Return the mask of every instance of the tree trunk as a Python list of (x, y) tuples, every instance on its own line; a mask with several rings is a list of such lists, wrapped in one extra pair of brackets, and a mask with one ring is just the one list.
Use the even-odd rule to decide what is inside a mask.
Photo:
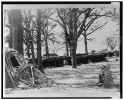
[(31, 52), (33, 64), (36, 64), (35, 58), (34, 47), (32, 41), (31, 44)]
[(21, 10), (11, 10), (9, 14), (11, 27), (10, 29), (10, 33), (12, 36), (10, 42), (10, 47), (14, 48), (16, 50), (21, 54), (23, 55), (23, 34), (22, 21), (22, 17)]
[(30, 46), (29, 45), (25, 45), (27, 46), (27, 51), (26, 55), (27, 55), (29, 59), (30, 57)]
[(71, 51), (72, 63), (72, 68), (77, 68), (76, 65), (76, 53), (77, 43), (72, 43), (71, 46)]
[(39, 69), (40, 69), (42, 73), (43, 71), (42, 61), (41, 50), (41, 44), (39, 40), (37, 40), (37, 56), (38, 68)]
[[(10, 31), (9, 44), (9, 48), (12, 48), (12, 27), (11, 25), (10, 27)], [(9, 11), (8, 16), (9, 24), (11, 24), (12, 25), (13, 21), (11, 13), (13, 11)]]
[[(22, 19), (20, 19), (20, 21), (18, 23), (18, 52), (23, 55), (23, 32), (22, 23)], [(20, 12), (21, 13), (21, 9)], [(22, 14), (20, 14), (20, 15), (21, 15)]]
[[(71, 55), (68, 53), (70, 53), (69, 48), (69, 44), (67, 40), (67, 35), (65, 35), (65, 39), (66, 51), (67, 56)], [(66, 32), (65, 31), (65, 33), (66, 33)]]
[(12, 48), (18, 51), (18, 39), (17, 26), (16, 25), (12, 25)]
[(41, 48), (41, 10), (39, 8), (37, 11), (37, 18), (38, 16), (37, 21), (37, 56), (38, 66), (38, 70), (39, 68), (42, 73), (43, 71), (42, 59), (42, 55), (41, 51), (42, 53)]
[(66, 42), (66, 53), (68, 57), (69, 55), (69, 53), (67, 40), (65, 40)]
[(9, 43), (9, 48), (12, 48), (12, 28), (10, 28), (10, 32)]
[(84, 35), (84, 38), (85, 50), (86, 55), (88, 55), (88, 51), (87, 42), (87, 37), (88, 36)]
[(46, 53), (46, 57), (49, 58), (49, 53), (48, 44), (47, 37), (45, 40), (45, 47)]

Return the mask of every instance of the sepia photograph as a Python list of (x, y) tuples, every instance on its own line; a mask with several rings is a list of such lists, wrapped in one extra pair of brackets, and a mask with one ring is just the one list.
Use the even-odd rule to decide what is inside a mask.
[(122, 10), (121, 6), (123, 2), (92, 2), (88, 3), (84, 2), (33, 2), (16, 2), (14, 5), (14, 2), (2, 2), (2, 25), (3, 63), (1, 72), (2, 74), (2, 90), (3, 98), (64, 98), (101, 98), (122, 99), (122, 90), (121, 85), (122, 79), (121, 75), (122, 73), (120, 61), (121, 61), (120, 54), (122, 41), (120, 25), (121, 19), (120, 14)]

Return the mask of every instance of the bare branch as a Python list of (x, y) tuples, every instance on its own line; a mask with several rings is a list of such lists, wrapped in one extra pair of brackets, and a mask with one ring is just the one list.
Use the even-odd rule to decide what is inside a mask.
[(81, 35), (84, 29), (85, 21), (86, 23), (86, 18), (84, 19), (79, 31), (78, 30), (78, 34), (77, 38)]
[(58, 21), (52, 18), (48, 18), (53, 20), (58, 23), (59, 23), (59, 24), (64, 30), (66, 35), (69, 36), (69, 34), (68, 34), (66, 25), (65, 25), (61, 23), (59, 22), (61, 21)]
[[(85, 24), (88, 17), (89, 19), (89, 16), (91, 12), (94, 8), (92, 9), (90, 8), (86, 10), (85, 14), (85, 18), (82, 25), (81, 25), (80, 29), (78, 33), (78, 35), (77, 39), (81, 34), (84, 35), (83, 33), (84, 29), (86, 31), (85, 29), (88, 24), (92, 24), (93, 22), (96, 18), (95, 16), (95, 19), (91, 21), (85, 26)], [(90, 27), (90, 26), (89, 25), (89, 27)]]
[(86, 29), (84, 30), (88, 30), (88, 29), (97, 18), (96, 16), (93, 20), (89, 21), (89, 22), (85, 27)]
[[(95, 18), (93, 18), (94, 19), (88, 22), (87, 25), (85, 27), (86, 29), (85, 30), (88, 30), (89, 27), (91, 26), (91, 25), (95, 20), (103, 16), (100, 16), (100, 14), (103, 9), (103, 7), (97, 16), (97, 15), (93, 13), (95, 17)], [(92, 16), (91, 14), (90, 16)], [(92, 9), (93, 10), (93, 9)], [(99, 16), (99, 17), (98, 16)], [(87, 28), (86, 28), (87, 27)]]
[(62, 43), (55, 38), (53, 38), (49, 37), (49, 40), (55, 43), (59, 44)]
[(102, 16), (111, 17), (113, 16), (109, 16), (109, 13), (104, 13), (106, 14), (99, 15), (93, 14), (89, 16), (97, 16), (97, 18), (104, 17)]
[[(82, 10), (81, 14), (85, 12), (85, 14), (87, 10), (88, 12), (89, 9), (87, 9), (83, 11)], [(95, 8), (93, 8), (91, 9), (90, 7), (90, 14)], [(80, 26), (83, 21), (79, 23), (78, 26)], [(79, 16), (78, 15), (78, 17), (79, 17)]]
[(12, 26), (5, 24), (4, 26), (8, 28), (10, 28)]
[(59, 24), (61, 24), (59, 25), (63, 27), (63, 24), (59, 21), (52, 18), (48, 18), (52, 20), (53, 20)]
[(84, 36), (84, 35), (83, 31), (81, 34)]
[(63, 23), (64, 24), (65, 24), (64, 20), (60, 14), (59, 10), (57, 8), (57, 12), (59, 17)]
[(96, 28), (96, 29), (86, 35), (90, 35), (91, 34), (100, 28), (106, 25), (107, 23), (106, 21), (106, 23)]
[(79, 18), (81, 14), (87, 11), (87, 9), (82, 11), (78, 14), (78, 16)]
[(84, 21), (84, 20), (80, 22), (77, 26), (79, 27)]
[(53, 26), (52, 27), (48, 32), (48, 34), (57, 26), (55, 25)]
[(89, 38), (86, 40), (91, 41), (92, 41), (96, 38)]

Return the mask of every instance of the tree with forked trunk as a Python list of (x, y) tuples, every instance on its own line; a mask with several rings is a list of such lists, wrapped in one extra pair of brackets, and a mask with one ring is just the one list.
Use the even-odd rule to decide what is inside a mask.
[(91, 28), (91, 25), (93, 25), (93, 22), (97, 19), (103, 16), (107, 16), (110, 14), (105, 12), (103, 14), (103, 11), (101, 15), (101, 11), (103, 10), (99, 9), (99, 10), (95, 8), (65, 8), (67, 9), (63, 8), (63, 9), (61, 8), (56, 10), (58, 15), (58, 19), (56, 18), (57, 19), (50, 18), (53, 19), (55, 21), (63, 28), (66, 39), (69, 45), (72, 58), (72, 67), (75, 68), (76, 68), (76, 55), (77, 43), (78, 39), (82, 33), (85, 38), (84, 40), (86, 48), (86, 52), (88, 52), (87, 47), (87, 36), (91, 34), (92, 33), (105, 25), (107, 23), (105, 23), (102, 25), (97, 25), (94, 29), (90, 29), (93, 30), (89, 33), (87, 33), (87, 30)]
[(72, 67), (75, 68), (76, 68), (76, 53), (77, 45), (77, 41), (81, 34), (83, 30), (85, 18), (81, 18), (83, 19), (81, 21), (79, 17), (84, 13), (86, 13), (87, 10), (85, 9), (81, 9), (81, 10), (77, 8), (70, 8), (68, 9), (58, 9), (56, 10), (59, 18), (58, 20), (54, 19), (53, 20), (57, 22), (62, 27), (64, 31), (65, 37), (69, 45), (72, 59)]
[(88, 8), (87, 11), (86, 16), (86, 20), (84, 24), (84, 29), (82, 33), (82, 34), (84, 37), (85, 51), (86, 55), (88, 55), (88, 49), (87, 40), (88, 40), (92, 41), (93, 39), (92, 38), (88, 38), (89, 35), (93, 33), (99, 29), (100, 29), (108, 23), (106, 21), (105, 23), (101, 25), (101, 24), (97, 22), (98, 19), (102, 17), (111, 17), (108, 15), (110, 14), (105, 12), (104, 13), (103, 8), (96, 8), (98, 9), (94, 8)]

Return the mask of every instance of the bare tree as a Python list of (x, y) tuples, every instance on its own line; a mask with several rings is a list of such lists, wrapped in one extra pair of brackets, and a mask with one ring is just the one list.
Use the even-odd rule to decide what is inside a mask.
[(42, 38), (45, 45), (45, 52), (47, 57), (49, 58), (49, 48), (48, 44), (49, 40), (52, 40), (51, 36), (54, 34), (51, 32), (56, 26), (57, 25), (52, 22), (54, 21), (50, 21), (49, 18), (52, 14), (53, 14), (55, 13), (51, 10), (53, 9), (45, 9), (40, 11), (42, 11), (41, 15), (42, 13), (41, 18), (41, 30), (43, 37), (44, 38)]
[(114, 50), (117, 45), (118, 47), (118, 41), (119, 41), (117, 37), (115, 36), (110, 36), (106, 38), (105, 43), (107, 45), (107, 49), (108, 51), (108, 47), (112, 50)]
[[(71, 51), (72, 60), (72, 64), (73, 68), (76, 68), (76, 55), (77, 43), (78, 39), (82, 33), (85, 37), (84, 42), (85, 40), (85, 44), (87, 43), (87, 39), (86, 35), (87, 36), (86, 32), (90, 26), (94, 21), (94, 20), (99, 18), (100, 17), (105, 16), (105, 14), (99, 15), (101, 13), (92, 13), (92, 15), (91, 16), (93, 17), (91, 17), (89, 16), (91, 12), (94, 9), (88, 8), (81, 8), (83, 9), (75, 8), (63, 9), (65, 8), (61, 9), (57, 9), (57, 13), (59, 18), (59, 20), (55, 19), (52, 19), (55, 21), (62, 27), (64, 31), (65, 37), (69, 45), (71, 50), (70, 53)], [(88, 35), (92, 33), (104, 25), (100, 25), (102, 26), (99, 26), (89, 33), (88, 34)], [(90, 17), (91, 20), (87, 23), (87, 19)]]
[(113, 8), (111, 11), (110, 9), (108, 13), (111, 15), (111, 19), (115, 22), (117, 22), (118, 25), (119, 23), (119, 16), (120, 18), (119, 13), (119, 9), (117, 8)]
[(89, 40), (93, 40), (91, 38), (89, 39), (88, 38), (89, 35), (93, 33), (99, 29), (100, 29), (108, 23), (106, 21), (105, 23), (101, 25), (98, 23), (97, 22), (95, 23), (96, 20), (100, 18), (105, 16), (106, 18), (109, 14), (110, 13), (106, 13), (103, 9), (102, 7), (101, 9), (99, 8), (95, 9), (97, 8), (87, 8), (87, 12), (85, 13), (85, 17), (86, 19), (84, 23), (84, 29), (82, 33), (82, 34), (84, 37), (85, 51), (85, 52), (88, 56), (88, 51), (87, 40)]
[(65, 37), (70, 47), (72, 59), (72, 67), (75, 68), (76, 68), (76, 53), (77, 45), (77, 41), (83, 31), (84, 24), (85, 18), (82, 18), (82, 20), (79, 20), (81, 15), (84, 13), (86, 13), (87, 9), (81, 9), (81, 10), (77, 8), (70, 8), (68, 9), (57, 9), (57, 13), (59, 18), (59, 20), (53, 19), (54, 21), (58, 22), (61, 27), (62, 27), (64, 31)]

